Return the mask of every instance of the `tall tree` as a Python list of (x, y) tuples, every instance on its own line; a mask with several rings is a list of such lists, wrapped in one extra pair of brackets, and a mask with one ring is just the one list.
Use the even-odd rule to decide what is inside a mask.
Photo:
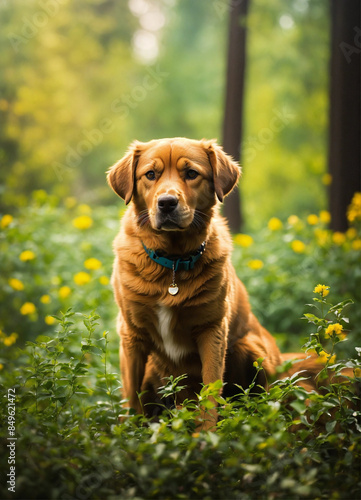
[[(229, 7), (229, 31), (228, 52), (226, 86), (226, 98), (223, 128), (223, 146), (225, 151), (239, 161), (241, 157), (240, 147), (242, 134), (242, 123), (244, 96), (245, 66), (246, 64), (246, 25), (245, 21), (248, 12), (249, 0), (230, 0)], [(224, 207), (224, 214), (228, 220), (230, 228), (233, 232), (239, 232), (243, 222), (241, 208), (241, 203), (239, 190), (237, 187), (226, 199)]]
[(361, 42), (360, 17), (360, 0), (331, 0), (331, 29), (330, 108), (329, 157), (329, 171), (332, 177), (329, 203), (333, 230), (342, 231), (347, 229), (346, 211), (354, 193), (361, 190), (360, 182), (360, 64)]

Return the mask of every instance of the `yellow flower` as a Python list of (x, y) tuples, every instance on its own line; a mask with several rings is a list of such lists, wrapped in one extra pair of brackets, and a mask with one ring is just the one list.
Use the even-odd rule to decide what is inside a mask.
[(77, 203), (76, 198), (72, 197), (67, 197), (65, 200), (65, 207), (69, 209), (73, 208), (76, 204)]
[[(319, 354), (317, 360), (317, 362), (321, 364), (325, 364), (327, 362), (328, 358), (328, 353), (322, 350)], [(336, 355), (335, 354), (329, 359), (329, 363), (332, 364), (334, 363), (336, 359)]]
[(340, 232), (334, 232), (332, 238), (333, 242), (338, 245), (342, 245), (346, 240), (346, 236), (344, 233)]
[(40, 301), (44, 304), (49, 304), (51, 301), (51, 297), (48, 295), (43, 295), (42, 297), (41, 295)]
[(351, 246), (353, 250), (361, 250), (361, 239), (356, 239), (352, 242)]
[(103, 285), (105, 286), (109, 284), (109, 278), (106, 276), (102, 276), (99, 278), (99, 282)]
[(49, 315), (45, 316), (44, 320), (46, 324), (50, 325), (54, 324), (56, 320), (55, 319), (55, 318)]
[(76, 274), (75, 274), (73, 279), (76, 284), (81, 286), (86, 284), (91, 280), (91, 276), (88, 273), (84, 272), (80, 272)]
[(3, 370), (4, 366), (4, 365), (0, 363), (0, 371)]
[(74, 224), (72, 225), (78, 229), (87, 229), (91, 227), (93, 223), (93, 222), (92, 218), (87, 215), (83, 215), (73, 219), (72, 224)]
[(294, 240), (293, 242), (292, 240), (291, 246), (292, 250), (296, 253), (304, 253), (306, 248), (306, 246), (302, 241), (298, 240)]
[(332, 175), (328, 173), (325, 173), (322, 177), (322, 182), (325, 186), (329, 186), (332, 182)]
[(275, 231), (280, 230), (283, 226), (283, 225), (280, 219), (276, 217), (272, 217), (269, 221), (268, 223), (268, 227), (271, 231)]
[(24, 262), (35, 259), (36, 256), (35, 253), (30, 250), (26, 250), (22, 252), (19, 257), (21, 261), (25, 261)]
[(295, 215), (290, 215), (292, 216), (289, 216), (287, 220), (288, 222), (291, 226), (295, 226), (299, 221), (299, 217)]
[(346, 237), (351, 240), (355, 239), (357, 236), (357, 231), (353, 226), (346, 231)]
[(319, 245), (322, 246), (326, 245), (329, 242), (330, 238), (330, 233), (328, 230), (324, 229), (316, 228), (314, 231), (315, 236)]
[(15, 290), (19, 291), (24, 290), (24, 285), (20, 280), (15, 278), (10, 278), (8, 282), (11, 287)]
[(252, 245), (253, 243), (253, 238), (250, 236), (246, 234), (237, 234), (234, 238), (235, 243), (243, 247), (248, 247)]
[(309, 216), (308, 214), (307, 221), (309, 225), (316, 225), (319, 221), (319, 220), (318, 216), (314, 214), (310, 214)]
[(336, 335), (338, 336), (342, 334), (343, 330), (343, 328), (341, 324), (337, 323), (336, 324), (332, 324), (327, 327), (325, 331), (325, 336), (326, 338)]
[(360, 192), (356, 192), (353, 197), (351, 203), (348, 208), (347, 213), (347, 217), (349, 221), (350, 222), (354, 222), (357, 220), (361, 220), (361, 194)]
[(71, 291), (71, 288), (68, 286), (62, 286), (59, 290), (59, 296), (61, 299), (65, 299), (66, 298), (70, 295)]
[(317, 293), (321, 295), (322, 297), (326, 297), (329, 293), (329, 291), (330, 287), (325, 285), (318, 284), (315, 288), (314, 287), (313, 293)]
[(95, 270), (99, 269), (102, 265), (102, 264), (98, 259), (94, 258), (88, 258), (84, 263), (85, 268), (89, 269), (90, 270)]
[(322, 210), (321, 212), (320, 210), (319, 218), (322, 223), (327, 224), (331, 221), (331, 216), (330, 212), (326, 210)]
[(260, 259), (249, 260), (248, 265), (249, 267), (254, 270), (258, 270), (262, 268), (264, 264), (263, 263)]
[(82, 214), (90, 214), (92, 211), (91, 207), (89, 205), (85, 204), (80, 204), (78, 207), (78, 212)]
[(11, 335), (3, 339), (3, 341), (4, 345), (8, 347), (14, 344), (16, 341), (18, 337), (18, 334), (16, 333), (12, 333)]
[(5, 214), (1, 219), (0, 225), (2, 229), (3, 229), (10, 225), (10, 224), (13, 220), (13, 216), (9, 214)]
[(34, 304), (30, 302), (25, 302), (20, 309), (20, 313), (23, 315), (29, 315), (35, 313), (36, 309), (36, 308)]

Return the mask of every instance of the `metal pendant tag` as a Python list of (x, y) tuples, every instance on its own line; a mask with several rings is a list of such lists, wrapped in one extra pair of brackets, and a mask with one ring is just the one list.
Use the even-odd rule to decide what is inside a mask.
[(169, 294), (173, 296), (177, 294), (179, 291), (179, 289), (176, 283), (175, 282), (175, 262), (173, 262), (172, 275), (172, 283), (169, 287), (168, 290)]
[(173, 295), (173, 296), (177, 294), (179, 291), (179, 290), (178, 286), (174, 283), (170, 285), (168, 289), (169, 294)]

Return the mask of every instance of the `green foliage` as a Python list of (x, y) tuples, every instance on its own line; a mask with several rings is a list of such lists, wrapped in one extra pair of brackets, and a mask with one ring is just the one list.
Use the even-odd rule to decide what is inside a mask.
[[(297, 350), (298, 346), (293, 343), (296, 336), (289, 334), (294, 333), (305, 336), (308, 330), (303, 323), (298, 321), (304, 311), (303, 307), (315, 282), (328, 284), (337, 302), (348, 299), (361, 304), (361, 278), (360, 265), (361, 232), (358, 226), (352, 227), (345, 233), (334, 233), (326, 228), (330, 215), (323, 210), (319, 215), (311, 214), (305, 219), (292, 215), (283, 223), (277, 218), (270, 219), (268, 226), (250, 236), (242, 234), (234, 237), (233, 261), (239, 276), (250, 293), (250, 300), (255, 314), (270, 331), (282, 334), (279, 338), (283, 350)], [(340, 346), (345, 354), (351, 355), (354, 347), (359, 341), (361, 333), (361, 311), (359, 305), (355, 309), (349, 327), (351, 331), (347, 342)]]
[[(11, 493), (5, 487), (5, 473), (8, 469), (6, 453), (1, 456), (2, 498), (95, 498), (245, 498), (353, 498), (359, 490), (360, 422), (359, 400), (348, 383), (334, 382), (324, 395), (309, 393), (294, 383), (303, 377), (299, 374), (273, 383), (268, 391), (262, 390), (255, 394), (253, 388), (245, 389), (238, 400), (225, 400), (217, 395), (221, 385), (220, 381), (202, 389), (197, 401), (187, 402), (181, 407), (166, 408), (158, 422), (147, 422), (141, 415), (128, 416), (120, 405), (118, 375), (109, 371), (109, 346), (107, 332), (99, 333), (97, 314), (79, 315), (69, 310), (58, 318), (58, 328), (54, 337), (41, 336), (21, 350), (12, 347), (12, 358), (9, 370), (1, 372), (1, 390), (6, 398), (8, 387), (16, 392), (16, 493)], [(201, 409), (214, 406), (209, 397), (217, 397), (219, 404), (219, 421), (216, 432), (193, 432)], [(159, 394), (172, 398), (180, 390), (185, 376), (169, 377)], [(347, 362), (356, 375), (361, 366), (360, 359)], [(0, 409), (2, 421), (8, 421), (6, 399)], [(262, 370), (261, 359), (255, 362), (258, 370)], [(313, 322), (317, 323), (324, 320), (314, 315)], [(333, 312), (343, 307), (334, 305)]]
[[(203, 387), (195, 399), (177, 407), (169, 404), (186, 383), (186, 377), (168, 377), (160, 391), (160, 416), (158, 421), (148, 421), (142, 416), (129, 414), (121, 401), (118, 362), (118, 343), (114, 328), (116, 313), (108, 280), (111, 269), (111, 242), (117, 230), (118, 209), (110, 207), (93, 210), (69, 198), (61, 206), (56, 198), (37, 190), (30, 206), (11, 218), (8, 214), (1, 218), (0, 249), (3, 256), (1, 262), (0, 387), (3, 399), (0, 419), (16, 428), (16, 494), (7, 491), (8, 453), (2, 453), (0, 460), (2, 498), (130, 498), (338, 498), (347, 500), (359, 491), (360, 429), (360, 400), (348, 377), (360, 375), (360, 346), (355, 350), (358, 329), (360, 232), (356, 225), (343, 235), (324, 229), (328, 214), (310, 215), (305, 222), (293, 215), (286, 224), (273, 217), (268, 227), (253, 235), (235, 235), (234, 261), (237, 271), (246, 284), (256, 312), (271, 331), (285, 334), (279, 336), (280, 343), (299, 349), (299, 336), (289, 332), (310, 333), (304, 348), (314, 351), (327, 366), (330, 382), (323, 378), (325, 371), (320, 363), (319, 383), (324, 387), (321, 394), (309, 393), (296, 384), (306, 378), (302, 371), (272, 383), (266, 392), (254, 383), (248, 388), (240, 388), (241, 397), (225, 400), (219, 393), (221, 381)], [(214, 398), (218, 404), (219, 422), (215, 433), (200, 432), (197, 427), (202, 411), (214, 408)], [(8, 389), (14, 389), (16, 395), (15, 416), (8, 413)], [(302, 304), (309, 301), (310, 291), (315, 287), (316, 299), (304, 310)], [(260, 359), (255, 361), (256, 373), (263, 369)], [(303, 315), (309, 324), (298, 320)], [(359, 216), (355, 207), (355, 224)]]
[(80, 205), (72, 198), (64, 199), (64, 205), (59, 206), (58, 201), (54, 196), (50, 197), (43, 191), (35, 191), (33, 195), (32, 205), (18, 213), (18, 217), (12, 219), (8, 226), (2, 228), (0, 234), (0, 250), (3, 257), (0, 262), (0, 329), (8, 334), (17, 333), (21, 342), (34, 339), (40, 331), (48, 335), (52, 334), (54, 321), (51, 316), (72, 306), (75, 310), (89, 311), (97, 309), (109, 326), (116, 314), (109, 280), (113, 258), (111, 248), (111, 242), (117, 230), (119, 214), (118, 209), (98, 208), (92, 212), (88, 205)]

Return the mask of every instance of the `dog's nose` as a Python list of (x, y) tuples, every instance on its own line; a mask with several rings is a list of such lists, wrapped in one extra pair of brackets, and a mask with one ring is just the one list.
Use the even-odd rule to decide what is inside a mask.
[(166, 213), (170, 213), (174, 211), (178, 204), (178, 200), (175, 196), (171, 195), (163, 195), (158, 198), (158, 207), (161, 212)]

